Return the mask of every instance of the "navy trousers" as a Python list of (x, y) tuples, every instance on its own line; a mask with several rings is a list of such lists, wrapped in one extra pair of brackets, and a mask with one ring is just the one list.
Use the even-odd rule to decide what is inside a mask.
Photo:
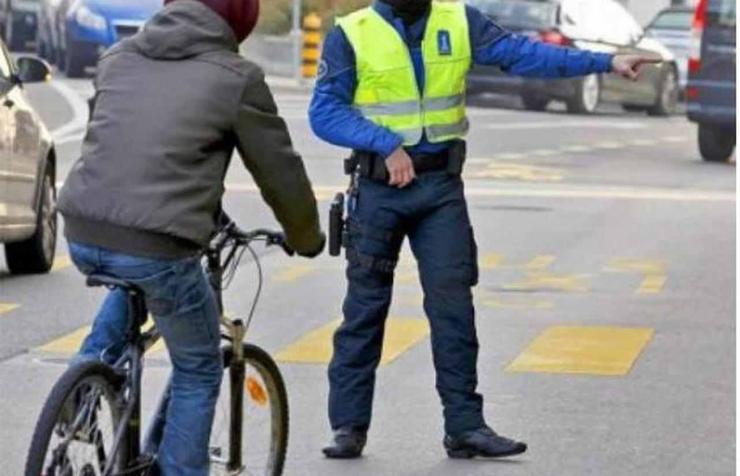
[(329, 418), (333, 429), (346, 426), (366, 430), (370, 425), (376, 368), (380, 360), (385, 322), (391, 301), (395, 265), (404, 239), (407, 235), (417, 261), (424, 294), (424, 308), (430, 323), (433, 355), (436, 372), (436, 386), (444, 408), (445, 432), (453, 435), (485, 425), (482, 412), (482, 397), (476, 393), (478, 345), (471, 288), (477, 283), (478, 275), (476, 246), (465, 200), (462, 179), (442, 171), (422, 174), (407, 188), (400, 189), (366, 179), (360, 179), (357, 196), (349, 203), (349, 241), (347, 249), (348, 264), (347, 269), (348, 289), (343, 308), (344, 318), (334, 337), (334, 353), (329, 369)]

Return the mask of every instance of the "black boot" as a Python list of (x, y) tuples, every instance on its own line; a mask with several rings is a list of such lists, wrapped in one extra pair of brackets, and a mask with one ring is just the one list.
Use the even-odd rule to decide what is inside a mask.
[(526, 452), (527, 446), (525, 443), (516, 441), (497, 435), (493, 430), (486, 426), (473, 431), (466, 432), (456, 437), (446, 435), (444, 439), (444, 446), (450, 458), (471, 458), (478, 456), (491, 458), (511, 456)]
[(323, 449), (323, 453), (327, 458), (338, 459), (352, 459), (360, 457), (366, 443), (366, 432), (349, 427), (343, 427), (335, 431), (331, 443)]

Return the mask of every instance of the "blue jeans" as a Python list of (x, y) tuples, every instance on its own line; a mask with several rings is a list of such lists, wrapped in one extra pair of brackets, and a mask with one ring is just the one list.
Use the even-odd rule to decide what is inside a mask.
[[(166, 476), (206, 476), (209, 472), (208, 443), (223, 372), (220, 348), (219, 315), (216, 302), (198, 258), (175, 260), (160, 260), (128, 255), (92, 246), (69, 243), (71, 259), (83, 274), (102, 274), (133, 282), (145, 291), (147, 306), (166, 344), (173, 366), (171, 381), (171, 397), (166, 412), (166, 423), (157, 456), (161, 472)], [(111, 364), (120, 356), (125, 345), (128, 314), (128, 302), (126, 293), (120, 290), (111, 290), (95, 318), (91, 334), (86, 337), (78, 354), (73, 361), (101, 360)]]
[(461, 178), (443, 172), (422, 173), (408, 188), (400, 189), (361, 178), (357, 198), (350, 202), (347, 276), (349, 284), (343, 308), (344, 318), (334, 337), (334, 353), (329, 369), (329, 416), (332, 429), (349, 426), (364, 430), (370, 425), (376, 368), (381, 357), (385, 321), (391, 302), (395, 268), (403, 240), (407, 237), (417, 261), (424, 294), (424, 308), (429, 320), (437, 389), (443, 403), (446, 433), (454, 435), (484, 426), (482, 397), (476, 392), (478, 344), (475, 325), (475, 315), (471, 289), (478, 280), (477, 250), (468, 214)]

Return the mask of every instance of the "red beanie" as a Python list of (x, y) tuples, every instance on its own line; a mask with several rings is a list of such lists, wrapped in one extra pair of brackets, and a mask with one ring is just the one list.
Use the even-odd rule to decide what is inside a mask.
[[(221, 16), (231, 27), (234, 32), (238, 42), (244, 41), (254, 28), (257, 22), (259, 14), (259, 0), (197, 0), (210, 8)], [(165, 5), (176, 0), (164, 0)]]

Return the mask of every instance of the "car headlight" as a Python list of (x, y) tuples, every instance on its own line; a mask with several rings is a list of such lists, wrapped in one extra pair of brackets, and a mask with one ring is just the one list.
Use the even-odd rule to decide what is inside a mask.
[(78, 24), (87, 28), (97, 30), (105, 30), (107, 27), (107, 22), (104, 17), (91, 11), (87, 6), (80, 6), (76, 12), (75, 18)]

